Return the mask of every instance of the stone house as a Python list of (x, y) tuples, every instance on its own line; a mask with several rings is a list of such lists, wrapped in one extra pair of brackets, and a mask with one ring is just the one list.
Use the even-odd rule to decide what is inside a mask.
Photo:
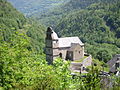
[(119, 69), (120, 67), (120, 54), (115, 55), (109, 62), (108, 60), (107, 64), (108, 64), (110, 68), (110, 72), (116, 72), (118, 67)]
[(51, 27), (48, 27), (46, 34), (46, 40), (45, 38), (46, 44), (45, 51), (46, 55), (46, 59), (48, 62), (48, 64), (52, 64), (53, 60), (57, 57), (60, 57), (65, 60), (70, 60), (74, 61), (75, 60), (79, 60), (84, 57), (84, 45), (78, 37), (71, 37), (59, 38), (57, 34), (53, 31)]

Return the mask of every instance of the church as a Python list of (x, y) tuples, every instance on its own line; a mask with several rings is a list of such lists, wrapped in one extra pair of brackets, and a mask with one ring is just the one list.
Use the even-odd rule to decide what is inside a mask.
[(77, 37), (69, 37), (59, 38), (58, 36), (51, 27), (48, 27), (46, 33), (46, 37), (45, 42), (46, 46), (45, 47), (46, 59), (48, 62), (48, 64), (52, 64), (54, 59), (58, 57), (59, 57), (65, 60), (72, 60), (70, 61), (78, 60), (82, 59), (84, 56), (84, 45), (81, 40)]

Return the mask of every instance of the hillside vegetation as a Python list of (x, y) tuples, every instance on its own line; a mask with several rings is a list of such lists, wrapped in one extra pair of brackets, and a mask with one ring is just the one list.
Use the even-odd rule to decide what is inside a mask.
[(1, 31), (0, 33), (2, 38), (3, 36), (3, 41), (7, 41), (9, 42), (12, 36), (15, 32), (21, 32), (27, 34), (28, 37), (29, 35), (31, 42), (30, 42), (31, 44), (29, 48), (32, 48), (39, 52), (40, 50), (40, 53), (43, 48), (44, 46), (44, 42), (45, 32), (44, 34), (45, 29), (44, 26), (38, 23), (36, 22), (38, 21), (28, 19), (26, 18), (25, 17), (22, 13), (19, 12), (14, 8), (13, 7), (10, 3), (6, 2), (6, 0), (0, 0), (0, 26)]
[[(95, 90), (107, 89), (100, 84), (101, 79), (99, 76), (100, 69), (100, 65), (102, 65), (103, 64), (96, 60), (95, 64), (97, 65), (98, 63), (98, 66), (91, 66), (93, 67), (88, 70), (89, 73), (85, 74), (86, 78), (82, 77), (80, 73), (78, 76), (72, 77), (70, 69), (69, 71), (69, 66), (70, 62), (62, 60), (59, 58), (55, 60), (54, 59), (53, 65), (48, 65), (45, 59), (45, 55), (43, 53), (44, 41), (45, 35), (44, 31), (45, 27), (33, 19), (27, 18), (22, 14), (15, 9), (12, 5), (5, 0), (0, 0), (0, 90), (77, 90), (90, 90), (94, 88)], [(110, 86), (110, 89), (117, 90), (119, 89), (119, 85), (120, 81), (119, 82), (120, 78), (115, 76), (112, 80), (113, 87), (111, 88)], [(105, 27), (110, 27), (110, 26), (102, 24), (102, 27), (106, 29), (105, 30), (105, 32), (109, 32), (109, 33), (113, 38), (113, 40), (119, 38), (119, 36), (115, 34), (116, 30), (112, 35), (113, 29), (108, 29)], [(111, 43), (111, 39), (110, 41), (110, 45), (109, 43), (103, 43), (103, 47), (109, 48), (113, 49), (113, 45), (115, 46), (114, 47), (115, 53), (118, 48), (116, 43)], [(97, 47), (98, 43), (94, 40), (86, 44), (94, 50), (99, 48), (95, 48), (95, 44)], [(103, 51), (102, 51), (97, 54), (96, 54), (98, 58), (101, 58), (101, 55), (105, 57), (106, 59), (106, 52), (105, 50), (103, 55)], [(64, 35), (70, 35), (66, 33), (65, 33)], [(87, 40), (85, 37), (84, 42)], [(60, 20), (64, 23), (64, 20)], [(93, 47), (93, 43), (94, 41), (94, 45)], [(78, 13), (79, 15), (79, 12), (75, 12)], [(89, 7), (88, 12), (90, 8)], [(104, 21), (100, 19), (102, 21), (100, 22)], [(101, 30), (100, 33), (102, 33)], [(61, 22), (60, 25), (61, 27)], [(59, 26), (58, 29), (60, 28)], [(62, 34), (62, 29), (61, 32)], [(102, 39), (98, 40), (99, 41)]]
[(35, 15), (35, 14), (39, 13), (39, 16), (41, 13), (45, 13), (49, 11), (49, 9), (57, 6), (62, 3), (68, 1), (66, 0), (7, 0), (9, 1), (19, 10), (25, 14), (27, 16)]
[(41, 22), (47, 26), (52, 26), (54, 28), (56, 25), (60, 20), (61, 19), (66, 16), (70, 13), (75, 11), (78, 10), (85, 9), (92, 4), (101, 2), (106, 3), (112, 3), (120, 1), (118, 0), (67, 0), (66, 2), (62, 3), (61, 4), (49, 9), (49, 11), (44, 13), (39, 13), (39, 12), (34, 15), (31, 15), (38, 20), (43, 21)]
[[(107, 61), (112, 58), (112, 56), (119, 53), (120, 51), (120, 31), (119, 26), (120, 28), (119, 14), (120, 16), (119, 9), (119, 0), (69, 0), (65, 2), (60, 4), (60, 5), (55, 6), (55, 8), (50, 9), (44, 13), (37, 13), (30, 16), (32, 17), (43, 23), (44, 25), (48, 26), (52, 26), (55, 31), (58, 32), (59, 36), (63, 36), (61, 37), (68, 36), (79, 36), (81, 40), (85, 43), (86, 48), (86, 52), (92, 54), (93, 57), (99, 59), (105, 59), (105, 61)], [(103, 57), (105, 58), (100, 58), (101, 54), (101, 51), (103, 55), (103, 53), (107, 53), (107, 55)], [(17, 1), (15, 3), (20, 5), (22, 4), (17, 2), (19, 1)], [(26, 34), (29, 36), (31, 31)], [(32, 35), (33, 37), (37, 39), (38, 38), (34, 36), (36, 35)], [(24, 4), (31, 3), (29, 2), (25, 2)], [(35, 47), (38, 49), (39, 51), (39, 47)], [(37, 4), (32, 4), (33, 6)], [(41, 44), (37, 44), (38, 46)], [(15, 0), (11, 1), (13, 2)], [(52, 2), (51, 0), (50, 3)], [(37, 0), (39, 1), (41, 0)]]
[[(96, 3), (98, 4), (93, 4), (90, 6), (86, 8), (88, 9), (74, 11), (69, 14), (65, 17), (61, 19), (59, 23), (56, 27), (55, 29), (57, 33), (61, 36), (79, 36), (81, 40), (85, 43), (86, 43), (87, 51), (87, 52), (91, 54), (95, 57), (97, 57), (98, 53), (102, 50), (107, 50), (107, 53), (110, 55), (109, 60), (111, 56), (120, 52), (120, 29), (120, 16), (119, 18), (120, 12), (120, 3), (109, 4), (107, 3)], [(107, 48), (110, 47), (112, 48)]]
[[(45, 59), (45, 55), (41, 52), (43, 51), (39, 49), (41, 53), (35, 53), (37, 52), (35, 48), (36, 47), (31, 47), (31, 49), (30, 50), (31, 43), (36, 46), (41, 47), (42, 47), (42, 44), (43, 43), (41, 39), (44, 33), (42, 33), (43, 27), (44, 26), (41, 26), (36, 22), (32, 20), (29, 20), (26, 18), (24, 16), (11, 6), (11, 4), (4, 0), (0, 0), (0, 18), (4, 20), (0, 22), (0, 90), (17, 90), (15, 89), (22, 90), (58, 90), (56, 89), (66, 90), (78, 88), (78, 89), (81, 88), (85, 89), (88, 85), (87, 86), (85, 82), (81, 87), (81, 79), (72, 79), (72, 76), (69, 74), (71, 73), (68, 68), (69, 66), (69, 62), (64, 62), (63, 60), (59, 59), (55, 60), (53, 65), (47, 65), (47, 63)], [(41, 44), (37, 45), (35, 44), (37, 43), (41, 43)], [(95, 88), (99, 87), (99, 84), (95, 85), (98, 86)], [(99, 80), (98, 77), (94, 77)], [(86, 81), (88, 81), (87, 78)], [(7, 21), (8, 23), (5, 22)]]

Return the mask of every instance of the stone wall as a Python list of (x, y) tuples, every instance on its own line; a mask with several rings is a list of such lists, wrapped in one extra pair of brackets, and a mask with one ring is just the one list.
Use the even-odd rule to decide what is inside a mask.
[(90, 54), (88, 57), (83, 60), (83, 62), (71, 62), (70, 66), (70, 70), (74, 72), (76, 72), (87, 73), (87, 71), (83, 69), (85, 69), (87, 67), (92, 65), (92, 56)]
[(79, 60), (83, 58), (84, 56), (84, 47), (78, 46), (77, 46), (73, 52), (73, 60)]
[(92, 56), (90, 54), (88, 57), (84, 59), (82, 63), (84, 65), (81, 67), (87, 67), (92, 65)]
[[(115, 64), (117, 63), (117, 58), (120, 57), (120, 54), (116, 55), (113, 57), (114, 58), (107, 62), (108, 66), (109, 64), (110, 70), (111, 72), (115, 72), (116, 70)], [(120, 61), (120, 60), (119, 59), (119, 61)]]
[(60, 48), (59, 50), (59, 54), (62, 53), (62, 59), (66, 59), (67, 52), (68, 48)]

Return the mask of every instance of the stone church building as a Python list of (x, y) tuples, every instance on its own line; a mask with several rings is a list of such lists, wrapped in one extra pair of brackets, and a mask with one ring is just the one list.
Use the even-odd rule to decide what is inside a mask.
[(48, 27), (46, 34), (46, 41), (45, 39), (46, 43), (46, 46), (45, 51), (46, 55), (46, 59), (48, 62), (48, 64), (52, 64), (53, 60), (57, 57), (59, 57), (65, 60), (69, 60), (73, 61), (75, 60), (79, 60), (84, 57), (84, 45), (78, 37), (71, 37), (59, 38), (57, 34), (53, 31), (51, 27)]

